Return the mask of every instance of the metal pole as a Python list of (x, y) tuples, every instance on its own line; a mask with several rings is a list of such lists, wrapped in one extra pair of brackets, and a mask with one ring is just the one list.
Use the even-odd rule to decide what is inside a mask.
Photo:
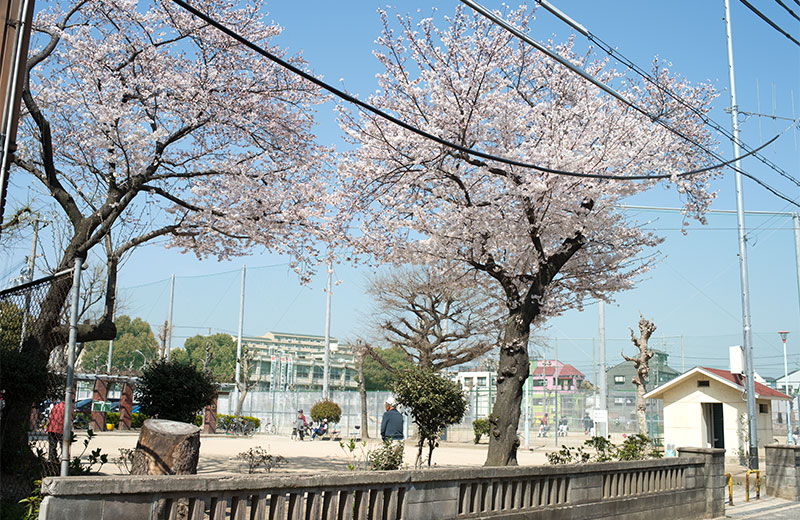
[(524, 396), (525, 397), (524, 404), (524, 448), (529, 450), (530, 442), (530, 437), (529, 410), (530, 398), (529, 394), (530, 388), (530, 376), (525, 382), (523, 386)]
[(558, 438), (560, 423), (559, 413), (558, 390), (559, 365), (558, 364), (558, 343), (556, 337), (554, 345), (555, 368), (554, 372), (555, 394), (555, 414), (554, 420), (556, 428), (554, 437), (555, 441), (555, 447), (558, 448)]
[(331, 297), (332, 266), (329, 261), (327, 271), (326, 309), (325, 347), (324, 352), (323, 383), (323, 399), (329, 399), (329, 382), (330, 360), (330, 339)]
[[(31, 256), (28, 260), (27, 273), (27, 277), (26, 282), (32, 282), (34, 278), (35, 268), (35, 262), (38, 240), (39, 219), (35, 218), (34, 223), (32, 246)], [(31, 291), (26, 291), (25, 302), (25, 306), (20, 339), (20, 348), (27, 335), (28, 324), (30, 312), (31, 298)]]
[[(607, 410), (607, 382), (606, 359), (605, 329), (604, 322), (604, 301), (600, 300), (599, 303), (599, 354), (600, 376), (599, 383), (600, 389), (600, 410)], [(599, 430), (596, 434), (605, 438), (608, 436), (608, 420), (601, 422)]]
[(174, 292), (175, 276), (173, 273), (171, 276), (169, 308), (167, 326), (168, 331), (165, 331), (166, 339), (166, 351), (165, 356), (167, 360), (170, 360), (171, 350), (171, 345), (173, 325), (173, 312)]
[[(15, 15), (17, 22), (13, 54), (11, 58), (13, 62), (8, 79), (8, 86), (6, 92), (6, 101), (3, 111), (2, 131), (0, 129), (0, 139), (2, 139), (2, 151), (0, 151), (0, 222), (2, 222), (7, 194), (11, 157), (15, 142), (21, 95), (17, 92), (22, 85), (20, 79), (25, 69), (34, 8), (34, 0), (25, 0), (17, 13), (8, 12), (9, 23)], [(13, 2), (8, 2), (9, 11), (14, 4)]]
[(241, 283), (240, 302), (239, 319), (237, 339), (237, 350), (235, 376), (235, 406), (234, 410), (236, 415), (240, 415), (241, 411), (239, 407), (239, 401), (240, 391), (239, 389), (241, 377), (242, 336), (243, 324), (244, 301), (245, 295), (245, 285), (246, 267), (244, 264), (242, 268)]
[(66, 381), (64, 413), (60, 476), (68, 476), (69, 472), (70, 451), (72, 430), (72, 419), (74, 404), (74, 368), (76, 352), (78, 312), (80, 297), (80, 277), (83, 260), (78, 257), (75, 261), (73, 279), (69, 337), (68, 360), (66, 370)]
[[(787, 359), (787, 351), (786, 342), (788, 331), (780, 331), (779, 334), (783, 343), (784, 367), (784, 387), (786, 395), (789, 395), (788, 366)], [(791, 399), (787, 402), (787, 407), (788, 411), (787, 416), (787, 444), (791, 445), (793, 444), (791, 416), (792, 412), (792, 402)]]
[(685, 347), (684, 337), (682, 334), (680, 338), (681, 340), (681, 369), (682, 367), (681, 373), (685, 373), (685, 359), (684, 355)]
[(795, 242), (796, 264), (797, 268), (798, 294), (798, 301), (800, 304), (800, 215), (797, 213), (793, 213), (793, 222)]
[[(751, 469), (758, 469), (758, 437), (754, 379), (754, 366), (751, 321), (749, 299), (749, 289), (747, 259), (747, 239), (745, 231), (743, 194), (739, 159), (734, 163), (737, 207), (737, 221), (739, 245), (739, 259), (740, 271), (744, 346), (746, 369), (746, 376), (745, 387), (746, 391), (749, 429), (749, 465)], [(733, 149), (734, 157), (738, 157), (740, 153), (739, 141), (738, 110), (736, 95), (734, 63), (733, 58), (730, 0), (724, 0), (725, 14), (731, 105), (731, 114), (733, 138)]]

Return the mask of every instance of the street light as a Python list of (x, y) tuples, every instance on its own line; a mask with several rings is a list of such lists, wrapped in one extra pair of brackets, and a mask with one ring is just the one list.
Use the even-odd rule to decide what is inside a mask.
[[(779, 331), (778, 333), (782, 340), (783, 344), (785, 377), (784, 378), (784, 386), (786, 395), (789, 395), (788, 367), (787, 360), (787, 356), (786, 341), (789, 331)], [(788, 409), (787, 420), (787, 444), (793, 444), (791, 414), (792, 416), (792, 403), (790, 398), (787, 404)]]

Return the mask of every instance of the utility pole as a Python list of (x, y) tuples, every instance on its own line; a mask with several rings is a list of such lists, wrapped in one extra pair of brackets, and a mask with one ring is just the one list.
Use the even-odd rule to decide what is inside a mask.
[[(745, 231), (743, 195), (741, 173), (741, 160), (734, 162), (737, 209), (737, 222), (739, 245), (739, 256), (743, 327), (743, 336), (746, 370), (745, 391), (746, 389), (749, 430), (749, 467), (754, 470), (759, 468), (758, 455), (758, 436), (754, 378), (754, 363), (749, 295), (749, 289), (747, 259), (747, 239)], [(724, 0), (731, 104), (731, 115), (733, 139), (733, 151), (734, 157), (740, 157), (738, 117), (738, 107), (736, 97), (735, 74), (733, 56), (730, 0)]]
[(793, 213), (793, 222), (795, 242), (796, 264), (797, 268), (798, 284), (798, 303), (800, 303), (800, 215), (797, 213)]
[[(33, 234), (31, 255), (28, 260), (26, 277), (22, 283), (28, 283), (34, 280), (35, 262), (38, 240), (39, 220), (37, 216), (33, 223)], [(25, 307), (21, 331), (20, 342), (20, 348), (27, 337), (27, 333), (31, 301), (31, 291), (26, 291), (25, 302)]]
[[(784, 357), (784, 387), (786, 395), (789, 395), (788, 366), (787, 361), (787, 352), (786, 341), (789, 331), (782, 330), (778, 332), (782, 340)], [(793, 444), (792, 427), (792, 400), (790, 399), (787, 403), (788, 414), (787, 415), (787, 444), (791, 445)]]
[(326, 310), (326, 318), (325, 339), (324, 356), (323, 379), (323, 399), (329, 399), (329, 383), (330, 361), (330, 332), (331, 310), (331, 296), (332, 272), (333, 272), (331, 263), (329, 260), (327, 271)]
[(681, 340), (681, 369), (682, 367), (681, 373), (685, 373), (685, 360), (684, 356), (685, 346), (684, 337), (682, 334), (680, 338)]
[[(64, 418), (73, 418), (74, 398), (74, 369), (76, 353), (78, 310), (80, 299), (80, 281), (83, 258), (75, 257), (71, 301), (67, 367), (66, 368), (66, 383), (64, 407)], [(72, 420), (63, 420), (62, 447), (60, 461), (60, 476), (69, 476), (70, 452), (72, 441)]]
[(241, 283), (240, 302), (239, 319), (237, 339), (237, 350), (235, 376), (235, 410), (237, 416), (241, 413), (239, 406), (241, 371), (242, 343), (243, 320), (245, 289), (246, 266), (244, 264), (242, 268)]
[(173, 313), (174, 291), (175, 277), (174, 272), (171, 276), (169, 308), (167, 324), (167, 330), (165, 331), (166, 341), (166, 352), (165, 356), (168, 361), (170, 360), (171, 352), (171, 345), (173, 325)]
[(600, 410), (606, 414), (606, 420), (600, 422), (599, 432), (595, 432), (606, 439), (608, 435), (607, 400), (607, 382), (606, 359), (605, 329), (604, 320), (604, 301), (600, 300), (599, 303), (599, 354), (600, 376), (599, 380), (600, 400)]
[(559, 387), (558, 382), (559, 373), (558, 356), (558, 342), (556, 337), (554, 345), (555, 367), (554, 371), (555, 393), (555, 417), (552, 419), (555, 424), (555, 432), (554, 437), (556, 450), (558, 447), (558, 438), (560, 423), (559, 411), (558, 392)]

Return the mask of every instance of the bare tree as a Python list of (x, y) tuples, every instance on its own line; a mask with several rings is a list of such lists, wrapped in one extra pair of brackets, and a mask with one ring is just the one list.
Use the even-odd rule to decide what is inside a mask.
[(646, 417), (646, 402), (645, 398), (647, 377), (650, 370), (649, 365), (649, 361), (654, 355), (653, 351), (648, 349), (648, 340), (656, 329), (656, 325), (652, 322), (646, 319), (640, 314), (639, 327), (639, 336), (637, 337), (633, 329), (630, 329), (631, 339), (632, 343), (638, 348), (639, 352), (638, 357), (629, 357), (622, 354), (622, 356), (625, 360), (633, 363), (636, 373), (632, 379), (632, 383), (636, 386), (637, 393), (636, 410), (638, 426), (638, 430), (640, 434), (647, 435), (648, 431)]
[(236, 408), (235, 415), (240, 416), (242, 411), (243, 403), (249, 390), (253, 388), (256, 384), (256, 382), (252, 377), (254, 369), (253, 358), (253, 353), (251, 349), (243, 345), (242, 351), (242, 355), (240, 359), (240, 381), (236, 383), (239, 393)]
[(414, 268), (400, 269), (372, 277), (369, 281), (367, 291), (377, 303), (377, 311), (373, 319), (373, 327), (380, 331), (381, 340), (391, 345), (401, 347), (418, 366), (438, 371), (474, 360), (497, 346), (503, 330), (497, 300), (471, 277), (440, 266), (422, 266)]

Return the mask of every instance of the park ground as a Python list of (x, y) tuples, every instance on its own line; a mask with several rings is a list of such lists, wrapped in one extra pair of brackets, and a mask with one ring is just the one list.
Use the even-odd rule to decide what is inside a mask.
[[(272, 471), (272, 475), (293, 474), (313, 474), (348, 471), (348, 464), (364, 460), (367, 451), (381, 444), (375, 439), (366, 439), (366, 447), (358, 443), (354, 453), (340, 446), (339, 440), (314, 440), (296, 441), (285, 435), (257, 434), (251, 437), (218, 434), (214, 435), (201, 435), (201, 442), (198, 474), (247, 474), (247, 468), (236, 455), (256, 447), (265, 448), (271, 455), (280, 455), (286, 459), (286, 464)], [(751, 500), (745, 503), (744, 468), (732, 463), (726, 466), (726, 470), (734, 475), (734, 506), (726, 506), (726, 516), (730, 518), (776, 520), (800, 519), (800, 504), (770, 497), (755, 498), (755, 489), (751, 489)], [(485, 437), (480, 444), (442, 441), (433, 453), (433, 465), (439, 467), (470, 466), (482, 466), (485, 460), (488, 444)], [(99, 432), (89, 445), (89, 450), (99, 448), (109, 456), (110, 461), (100, 470), (102, 474), (115, 475), (128, 473), (114, 461), (120, 457), (120, 449), (135, 449), (139, 431), (121, 432)], [(540, 438), (531, 436), (529, 449), (520, 449), (518, 453), (519, 465), (547, 465), (546, 453), (556, 451), (556, 441), (553, 437)], [(405, 442), (404, 463), (412, 467), (416, 456), (416, 447), (412, 439)], [(588, 438), (581, 434), (573, 434), (565, 438), (559, 438), (559, 445), (579, 446)], [(73, 449), (80, 450), (85, 433), (80, 432)], [(620, 439), (611, 439), (618, 444)]]

